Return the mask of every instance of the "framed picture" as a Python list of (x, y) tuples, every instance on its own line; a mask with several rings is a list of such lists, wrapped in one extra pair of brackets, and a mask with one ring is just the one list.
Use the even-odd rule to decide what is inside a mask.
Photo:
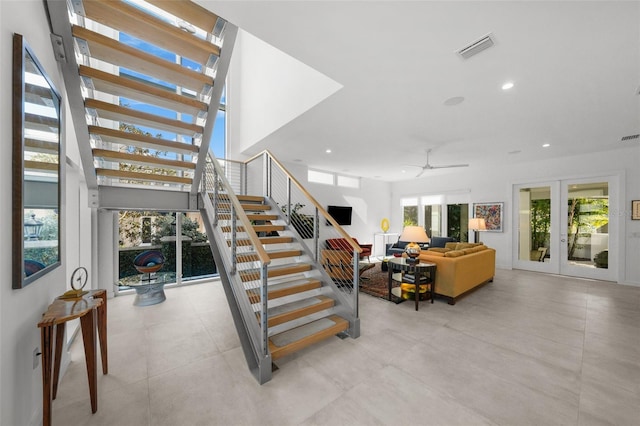
[(632, 220), (640, 220), (640, 200), (634, 200), (633, 199), (631, 208), (632, 212), (631, 217)]
[(497, 202), (493, 203), (474, 203), (473, 208), (473, 218), (481, 218), (485, 219), (486, 231), (491, 232), (503, 232), (503, 202)]

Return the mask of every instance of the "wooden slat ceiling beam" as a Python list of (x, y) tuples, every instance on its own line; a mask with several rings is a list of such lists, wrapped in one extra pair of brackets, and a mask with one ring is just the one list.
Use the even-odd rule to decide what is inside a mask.
[(121, 1), (83, 0), (86, 17), (116, 30), (121, 31), (192, 60), (202, 65), (206, 65), (211, 55), (219, 56), (220, 50), (218, 46), (194, 36), (187, 32)]
[(136, 110), (122, 106), (94, 99), (88, 98), (85, 101), (85, 107), (96, 110), (100, 117), (115, 121), (120, 121), (135, 125), (140, 125), (152, 128), (182, 135), (194, 136), (203, 133), (203, 127), (198, 125), (168, 118)]
[(147, 173), (125, 171), (108, 169), (97, 168), (96, 172), (98, 176), (103, 176), (121, 179), (137, 180), (158, 182), (190, 185), (193, 179), (176, 176), (163, 175)]
[(120, 162), (141, 165), (157, 166), (183, 170), (195, 170), (195, 164), (189, 162), (155, 157), (151, 156), (135, 154), (124, 152), (101, 149), (93, 149), (92, 151), (95, 158), (102, 158), (107, 161)]
[(77, 38), (86, 41), (92, 58), (98, 59), (114, 65), (121, 66), (157, 79), (201, 93), (205, 92), (205, 88), (210, 88), (213, 84), (213, 78), (175, 63), (124, 44), (111, 38), (78, 26), (73, 26), (72, 33)]
[(95, 89), (105, 93), (128, 98), (132, 98), (143, 102), (195, 116), (201, 111), (207, 111), (208, 104), (186, 96), (181, 95), (128, 78), (114, 75), (109, 73), (82, 65), (79, 68), (80, 75), (91, 79)]
[(210, 33), (212, 32), (219, 17), (210, 11), (189, 0), (146, 0), (146, 2), (151, 4), (187, 22)]
[(157, 150), (189, 155), (196, 155), (200, 151), (198, 146), (183, 143), (132, 133), (124, 132), (119, 130), (95, 126), (89, 126), (89, 133), (92, 135), (100, 136), (103, 141), (111, 142), (121, 144), (153, 149)]

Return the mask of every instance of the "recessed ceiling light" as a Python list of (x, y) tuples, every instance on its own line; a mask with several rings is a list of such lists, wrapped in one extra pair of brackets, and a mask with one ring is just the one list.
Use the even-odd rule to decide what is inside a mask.
[(545, 148), (550, 147), (550, 144), (549, 143), (546, 143), (541, 146)]
[(330, 149), (326, 149), (326, 151), (325, 152), (329, 154), (330, 153), (333, 151)]
[(508, 90), (514, 87), (514, 83), (512, 82), (507, 82), (502, 85), (502, 90)]
[(514, 151), (510, 151), (507, 153), (512, 155), (514, 154), (518, 154), (521, 153), (521, 150), (512, 150)]

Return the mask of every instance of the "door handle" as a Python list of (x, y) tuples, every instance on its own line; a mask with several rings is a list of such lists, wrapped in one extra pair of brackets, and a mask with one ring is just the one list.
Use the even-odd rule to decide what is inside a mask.
[(565, 239), (562, 239), (559, 241), (564, 242), (565, 242)]

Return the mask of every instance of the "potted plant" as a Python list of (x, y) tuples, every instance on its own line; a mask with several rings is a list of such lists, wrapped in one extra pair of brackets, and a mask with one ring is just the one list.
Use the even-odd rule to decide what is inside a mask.
[(605, 250), (600, 252), (595, 256), (593, 260), (597, 268), (608, 268), (608, 250)]

